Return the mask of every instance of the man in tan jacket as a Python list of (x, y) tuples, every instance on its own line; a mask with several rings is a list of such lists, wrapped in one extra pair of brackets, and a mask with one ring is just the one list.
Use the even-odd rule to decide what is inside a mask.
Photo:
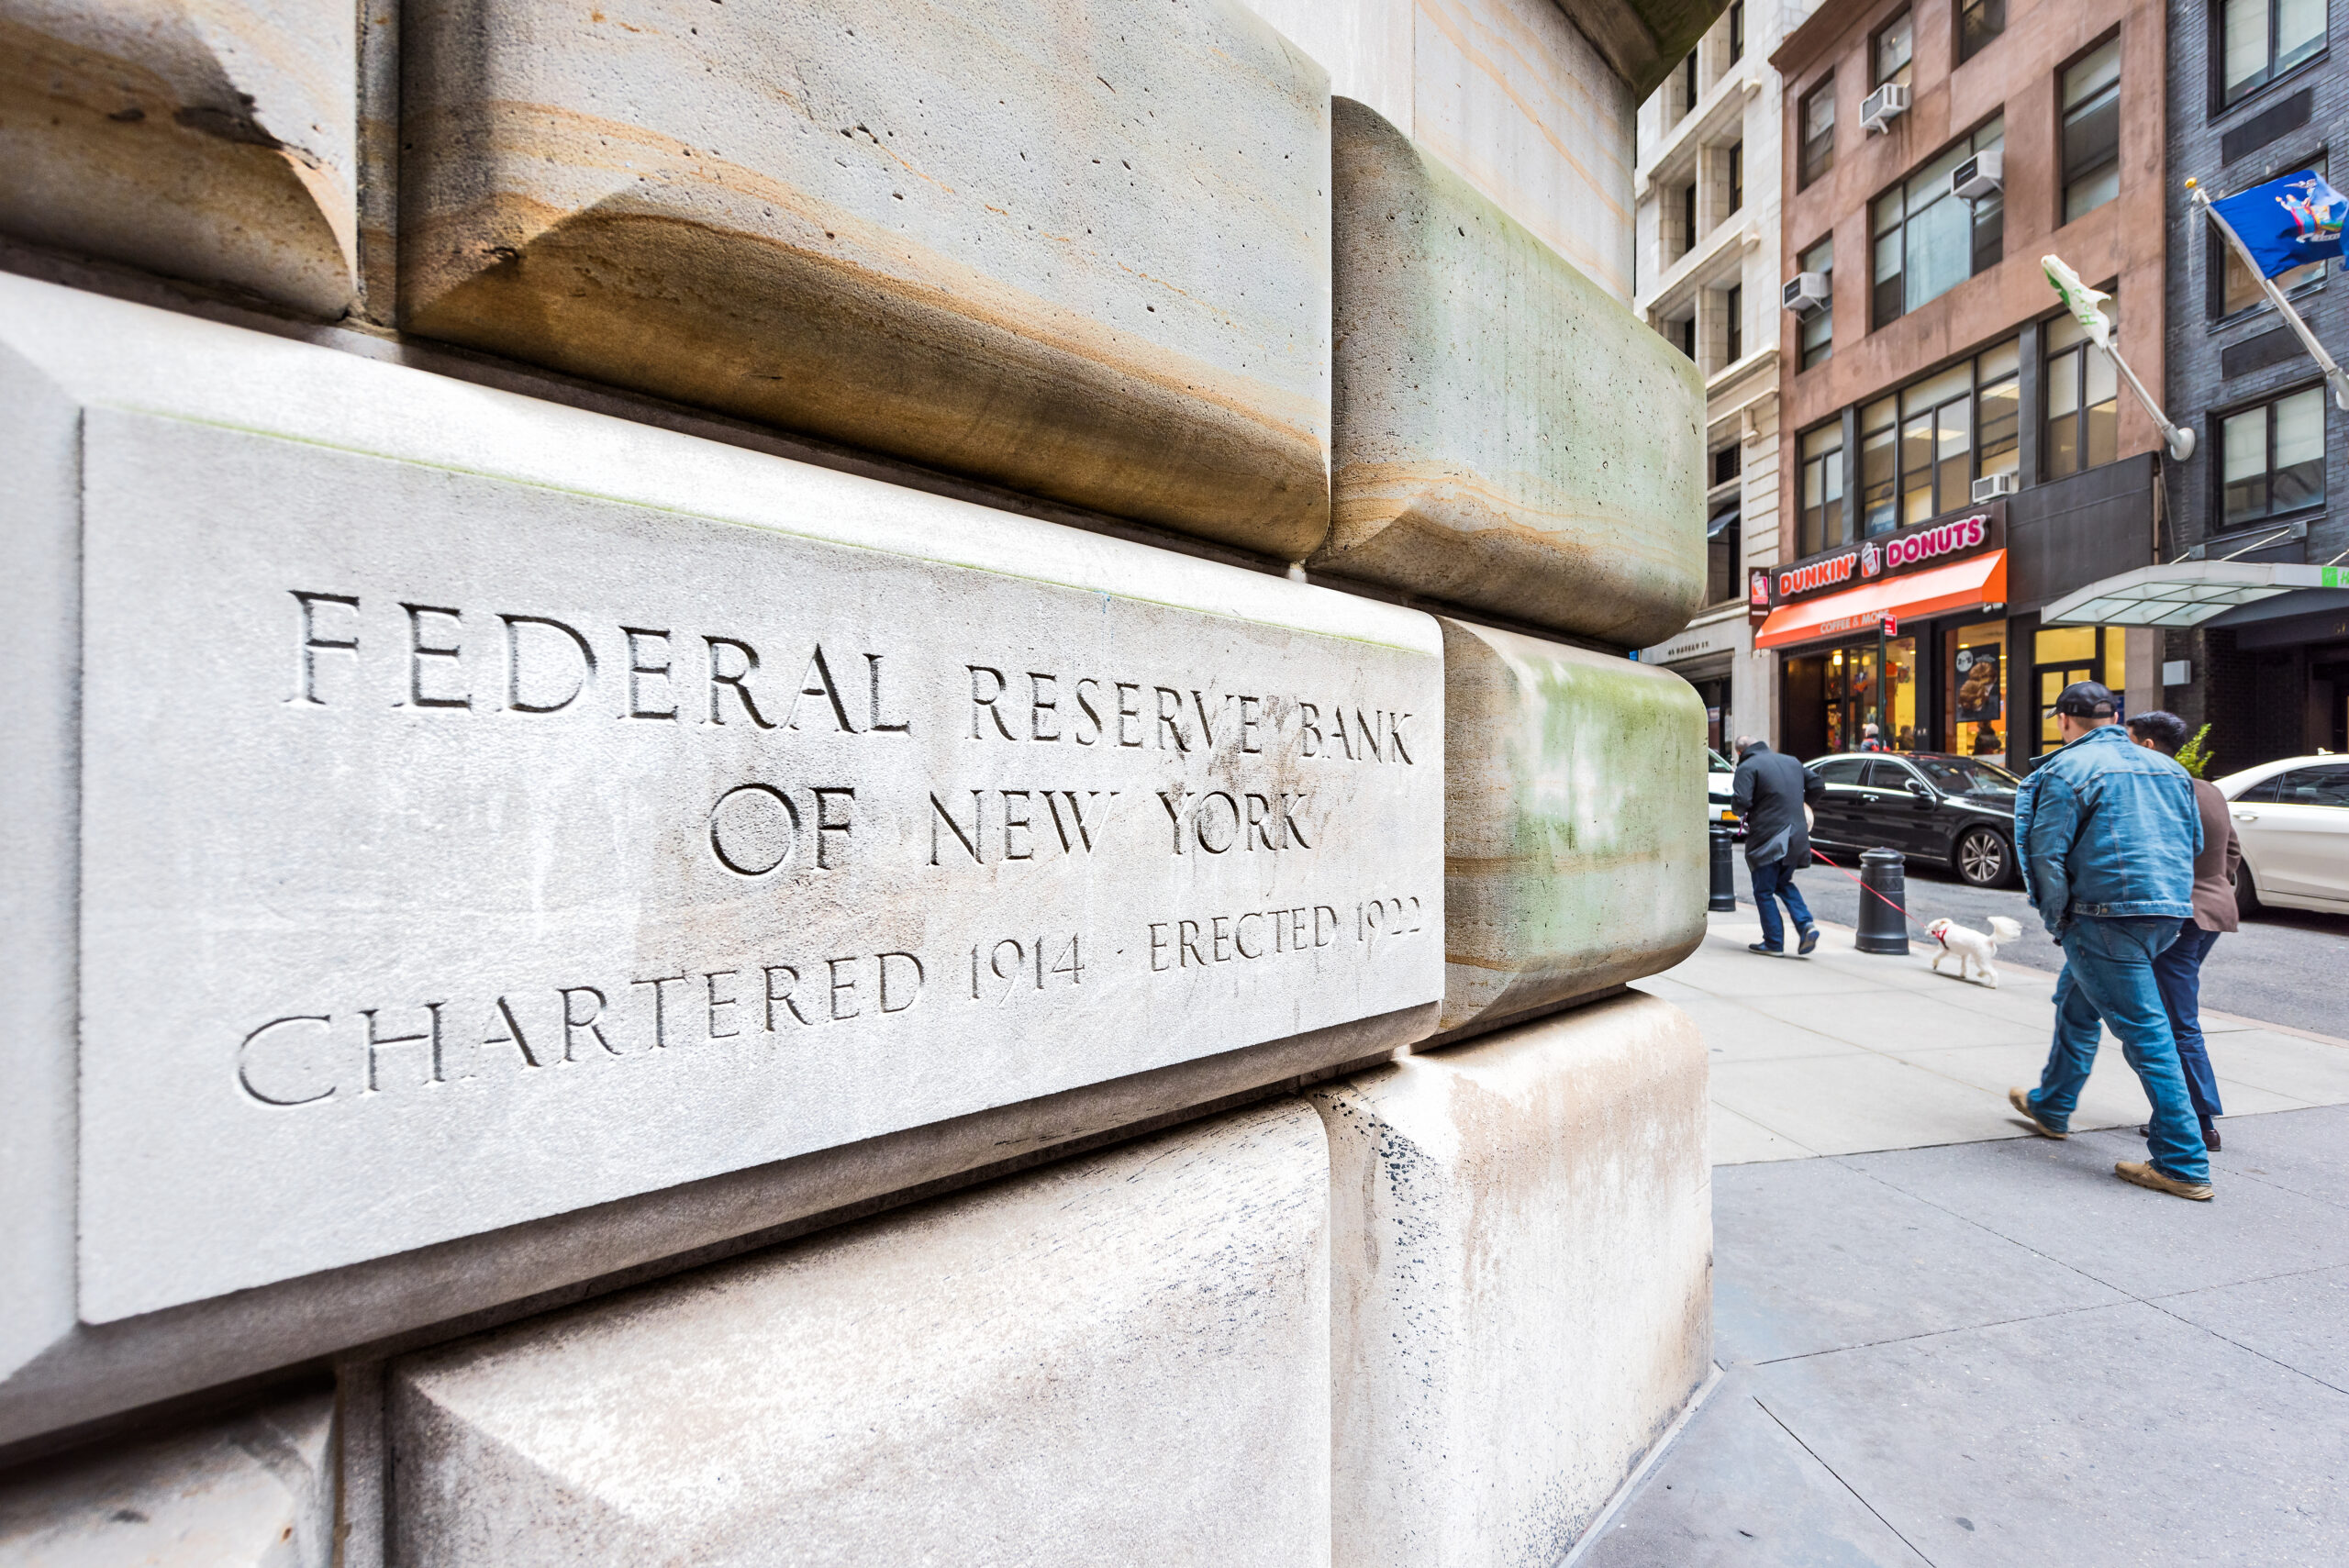
[[(2213, 1121), (2223, 1112), (2199, 1019), (2199, 971), (2221, 933), (2237, 930), (2238, 914), (2232, 884), (2241, 855), (2226, 800), (2215, 785), (2198, 777), (2193, 785), (2202, 824), (2202, 850), (2195, 859), (2192, 897), (2193, 916), (2182, 921), (2176, 940), (2153, 962), (2155, 980), (2170, 1019), (2187, 1085), (2208, 1150), (2218, 1151), (2221, 1143)], [(2126, 722), (2132, 740), (2174, 758), (2186, 741), (2188, 728), (2181, 718), (2166, 711), (2153, 711), (2130, 717)]]

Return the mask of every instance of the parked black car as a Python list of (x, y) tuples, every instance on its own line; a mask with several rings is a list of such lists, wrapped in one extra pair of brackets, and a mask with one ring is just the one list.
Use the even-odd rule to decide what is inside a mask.
[(1887, 847), (1916, 858), (1943, 862), (1971, 885), (1999, 887), (2016, 877), (2013, 827), (2018, 777), (1999, 767), (1968, 757), (1935, 752), (1871, 752), (1831, 755), (1808, 763), (1828, 786), (1814, 808), (1813, 842), (1833, 852)]

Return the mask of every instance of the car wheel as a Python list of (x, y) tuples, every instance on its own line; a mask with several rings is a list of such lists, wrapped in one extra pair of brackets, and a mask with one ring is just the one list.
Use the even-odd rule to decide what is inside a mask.
[(1979, 827), (1968, 829), (1957, 840), (1952, 861), (1962, 880), (1976, 887), (1997, 888), (2009, 880), (2011, 858), (2005, 839), (1993, 828)]
[(2261, 913), (2264, 907), (2258, 893), (2251, 865), (2246, 862), (2239, 864), (2234, 882), (2234, 887), (2239, 917), (2248, 917)]

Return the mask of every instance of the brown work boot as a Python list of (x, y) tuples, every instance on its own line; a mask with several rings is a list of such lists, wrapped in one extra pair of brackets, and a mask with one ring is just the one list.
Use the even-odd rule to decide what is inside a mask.
[(2009, 1101), (2028, 1126), (2044, 1137), (2059, 1140), (2066, 1140), (2069, 1132), (2053, 1128), (2040, 1119), (2031, 1108), (2026, 1091), (2019, 1086), (2009, 1090)]
[(2169, 1176), (2145, 1162), (2123, 1162), (2116, 1163), (2116, 1174), (2125, 1181), (2157, 1191), (2184, 1198), (2199, 1201), (2210, 1201), (2213, 1189), (2209, 1182), (2190, 1183)]

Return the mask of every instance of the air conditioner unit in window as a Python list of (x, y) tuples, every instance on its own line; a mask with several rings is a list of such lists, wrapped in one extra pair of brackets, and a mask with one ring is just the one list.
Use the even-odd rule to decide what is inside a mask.
[(1951, 172), (1951, 194), (1971, 203), (1999, 193), (2002, 187), (2002, 150), (1995, 149), (1977, 153), (1958, 164)]
[(1864, 130), (1871, 134), (1885, 132), (1892, 120), (1906, 113), (1910, 106), (1910, 89), (1908, 84), (1888, 83), (1880, 86), (1864, 99), (1861, 110), (1861, 123)]
[(1830, 302), (1829, 284), (1826, 274), (1817, 272), (1803, 272), (1786, 282), (1783, 292), (1783, 307), (1807, 318), (1828, 308)]
[(2015, 495), (2019, 487), (2017, 475), (2013, 472), (1984, 476), (1973, 482), (1970, 490), (1970, 502), (1977, 505)]

